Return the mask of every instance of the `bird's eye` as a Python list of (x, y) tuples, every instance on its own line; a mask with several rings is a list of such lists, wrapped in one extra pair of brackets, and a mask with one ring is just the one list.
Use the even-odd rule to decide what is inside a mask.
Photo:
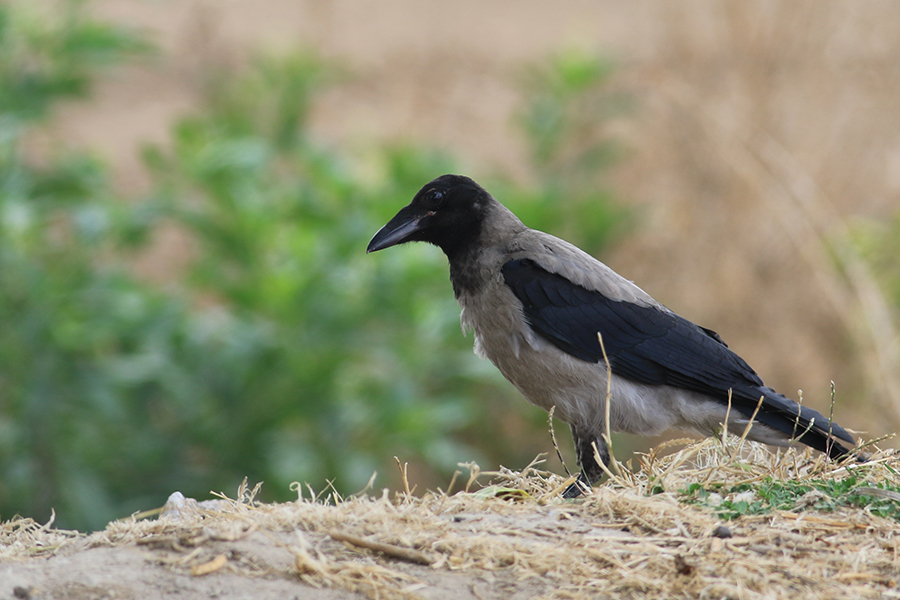
[(442, 202), (444, 198), (444, 194), (440, 191), (435, 189), (430, 189), (426, 194), (424, 199), (428, 206), (434, 208), (438, 207)]

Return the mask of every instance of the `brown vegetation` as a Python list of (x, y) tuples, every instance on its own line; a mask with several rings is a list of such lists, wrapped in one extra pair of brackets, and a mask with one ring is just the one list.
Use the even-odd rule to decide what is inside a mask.
[[(174, 494), (157, 520), (120, 520), (88, 536), (43, 527), (27, 519), (5, 523), (0, 531), (3, 580), (16, 587), (19, 597), (52, 598), (153, 597), (177, 585), (183, 598), (296, 595), (306, 598), (680, 598), (882, 598), (894, 593), (898, 580), (896, 520), (875, 515), (876, 507), (899, 500), (897, 475), (885, 464), (893, 456), (877, 452), (868, 465), (836, 465), (808, 452), (773, 454), (762, 447), (732, 438), (724, 445), (716, 438), (688, 445), (669, 456), (645, 455), (637, 472), (626, 470), (582, 501), (562, 501), (558, 494), (569, 482), (531, 467), (522, 472), (480, 473), (474, 464), (458, 481), (466, 490), (452, 495), (432, 491), (419, 498), (406, 493), (313, 499), (316, 493), (297, 485), (298, 501), (281, 504), (257, 504), (254, 491), (242, 486), (235, 500), (193, 501)], [(784, 507), (723, 521), (720, 506), (749, 507), (767, 493), (763, 481), (847, 482), (850, 492), (864, 499), (863, 506), (839, 507), (843, 498), (814, 490), (792, 497)], [(721, 497), (697, 507), (685, 489), (720, 488)], [(492, 486), (479, 487), (487, 475), (493, 478)]]

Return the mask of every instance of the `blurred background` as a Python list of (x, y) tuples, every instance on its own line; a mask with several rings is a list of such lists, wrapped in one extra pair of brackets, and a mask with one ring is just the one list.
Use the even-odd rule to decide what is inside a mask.
[[(472, 175), (527, 223), (581, 245), (683, 316), (717, 331), (771, 386), (827, 413), (835, 381), (834, 418), (868, 438), (895, 432), (900, 422), (900, 103), (900, 5), (892, 2), (575, 1), (562, 8), (542, 1), (302, 0), (22, 0), (0, 3), (0, 519), (20, 514), (71, 528), (96, 529), (113, 519), (160, 505), (173, 490), (205, 499), (211, 490), (233, 493), (244, 476), (264, 483), (263, 500), (288, 500), (292, 481), (354, 494), (377, 472), (373, 486), (398, 489), (395, 456), (410, 464), (410, 480), (420, 490), (446, 487), (460, 462), (521, 468), (548, 450), (547, 468), (561, 472), (542, 411), (529, 406), (462, 337), (443, 255), (420, 244), (366, 257), (367, 240), (427, 181), (448, 171)], [(614, 441), (620, 460), (656, 441), (620, 436)], [(558, 438), (573, 471), (567, 426), (557, 423)]]

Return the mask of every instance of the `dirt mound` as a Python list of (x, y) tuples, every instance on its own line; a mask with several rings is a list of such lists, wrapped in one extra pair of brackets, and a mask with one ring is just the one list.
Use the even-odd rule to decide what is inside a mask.
[[(105, 530), (88, 535), (57, 530), (20, 518), (0, 527), (0, 594), (22, 598), (143, 598), (176, 595), (181, 598), (295, 597), (300, 598), (644, 598), (884, 598), (894, 594), (900, 575), (897, 514), (900, 482), (889, 455), (878, 452), (868, 464), (834, 465), (813, 454), (790, 451), (775, 456), (757, 445), (709, 439), (664, 457), (649, 452), (635, 472), (623, 467), (584, 501), (562, 501), (558, 494), (568, 481), (530, 466), (523, 472), (480, 473), (473, 464), (464, 491), (450, 495), (439, 490), (417, 497), (407, 493), (345, 497), (318, 495), (298, 485), (298, 501), (281, 504), (255, 503), (255, 491), (242, 486), (235, 500), (225, 498), (198, 503), (175, 492), (157, 519), (131, 518), (111, 523)], [(491, 486), (478, 488), (485, 475), (494, 478)]]

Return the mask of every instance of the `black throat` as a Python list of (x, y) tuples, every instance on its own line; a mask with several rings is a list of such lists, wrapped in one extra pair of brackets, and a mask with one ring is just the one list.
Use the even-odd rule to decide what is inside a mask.
[(454, 296), (458, 299), (464, 293), (471, 295), (475, 294), (485, 285), (486, 281), (482, 272), (477, 263), (481, 252), (475, 248), (470, 253), (463, 255), (459, 255), (454, 258), (448, 256), (450, 271), (450, 279), (454, 292)]
[(450, 278), (453, 288), (454, 294), (457, 299), (464, 293), (474, 294), (485, 284), (484, 275), (478, 265), (482, 250), (481, 238), (482, 222), (478, 221), (465, 228), (464, 233), (446, 237), (437, 244), (444, 252), (448, 259), (450, 272)]

